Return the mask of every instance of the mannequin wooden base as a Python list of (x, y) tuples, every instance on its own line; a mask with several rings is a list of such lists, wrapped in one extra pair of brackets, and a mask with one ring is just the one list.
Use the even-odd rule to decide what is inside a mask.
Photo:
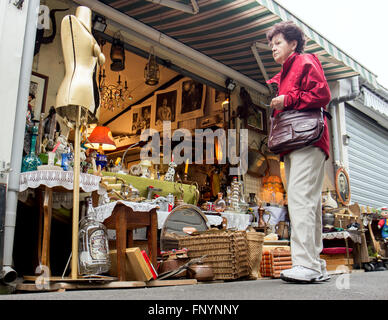
[(138, 281), (119, 281), (107, 280), (110, 279), (116, 279), (109, 277), (84, 279), (82, 278), (77, 279), (57, 277), (48, 277), (48, 283), (39, 285), (34, 282), (39, 277), (35, 276), (24, 276), (25, 281), (33, 281), (34, 283), (20, 283), (16, 285), (16, 291), (43, 292), (63, 292), (67, 290), (97, 289), (119, 289), (121, 288), (126, 289), (133, 288), (156, 287), (168, 286), (191, 285), (197, 284), (197, 280), (193, 279), (169, 280), (154, 280), (146, 282)]

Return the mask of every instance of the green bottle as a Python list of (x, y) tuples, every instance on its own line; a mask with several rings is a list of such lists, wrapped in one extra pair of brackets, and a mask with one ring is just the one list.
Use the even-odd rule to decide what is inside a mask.
[(22, 163), (22, 167), (21, 172), (33, 171), (37, 170), (37, 167), (41, 165), (41, 160), (37, 156), (35, 152), (37, 135), (38, 131), (38, 127), (33, 125), (32, 130), (31, 141), (31, 145), (29, 154), (24, 157), (23, 158)]

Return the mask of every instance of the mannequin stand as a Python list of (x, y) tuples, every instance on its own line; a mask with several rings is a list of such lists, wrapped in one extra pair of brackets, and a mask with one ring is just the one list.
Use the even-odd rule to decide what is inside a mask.
[(81, 108), (82, 107), (78, 106), (78, 116), (76, 117), (75, 126), (74, 154), (74, 165), (73, 169), (74, 173), (73, 188), (73, 205), (72, 228), (72, 250), (71, 273), (71, 279), (78, 279), (78, 244), (79, 222), (79, 192), (80, 170), (80, 135), (81, 113)]

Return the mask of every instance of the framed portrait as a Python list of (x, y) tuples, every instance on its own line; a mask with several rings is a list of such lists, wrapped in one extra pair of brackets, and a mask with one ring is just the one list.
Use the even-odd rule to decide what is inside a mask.
[(131, 111), (130, 112), (130, 119), (129, 123), (130, 129), (130, 133), (135, 134), (140, 134), (142, 131), (151, 127), (151, 121), (152, 103), (145, 103), (140, 105), (132, 107)]
[(336, 173), (335, 181), (336, 193), (340, 202), (344, 205), (348, 205), (350, 201), (350, 194), (351, 196), (349, 178), (348, 174), (344, 168), (339, 168)]
[(220, 91), (214, 88), (211, 88), (210, 91), (210, 103), (212, 107), (212, 110), (222, 110), (222, 106), (223, 102), (227, 99), (227, 93), (222, 91)]
[(157, 130), (161, 130), (163, 127), (163, 121), (171, 121), (171, 127), (176, 129), (177, 120), (176, 115), (178, 103), (178, 89), (168, 89), (155, 92), (154, 97), (154, 107), (151, 111), (151, 127)]
[(47, 93), (48, 81), (48, 77), (44, 75), (34, 72), (32, 72), (30, 81), (29, 92), (29, 104), (31, 105), (33, 113), (33, 120), (40, 120), (40, 115), (45, 112), (45, 106)]
[(251, 129), (256, 131), (262, 134), (267, 134), (267, 122), (266, 109), (263, 108), (258, 106), (259, 105), (252, 104), (248, 113), (248, 115), (245, 119), (245, 126), (247, 129)]
[(179, 82), (180, 102), (178, 106), (178, 116), (179, 120), (202, 117), (204, 114), (204, 108), (206, 96), (206, 85), (196, 81), (189, 78), (184, 78)]

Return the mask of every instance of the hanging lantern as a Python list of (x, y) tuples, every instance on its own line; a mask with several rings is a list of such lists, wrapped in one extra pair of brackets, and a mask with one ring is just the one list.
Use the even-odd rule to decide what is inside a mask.
[(160, 77), (159, 67), (157, 63), (156, 62), (156, 58), (154, 54), (153, 53), (153, 49), (151, 46), (151, 50), (150, 52), (148, 61), (145, 67), (144, 73), (145, 81), (146, 84), (152, 86), (157, 85), (159, 82), (159, 75)]
[(112, 71), (121, 71), (125, 69), (125, 57), (124, 44), (122, 40), (122, 37), (120, 32), (118, 32), (113, 36), (113, 40), (110, 53), (110, 57), (112, 62), (110, 67)]

